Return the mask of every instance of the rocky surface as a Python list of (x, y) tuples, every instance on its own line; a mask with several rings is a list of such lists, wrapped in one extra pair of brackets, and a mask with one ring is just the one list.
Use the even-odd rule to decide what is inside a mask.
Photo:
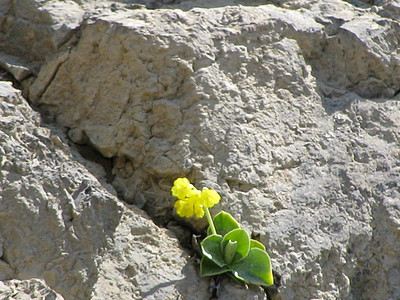
[[(50, 287), (68, 299), (68, 291), (83, 289), (94, 298), (106, 298), (116, 294), (128, 297), (178, 295), (188, 300), (194, 294), (185, 280), (199, 281), (194, 262), (185, 258), (173, 259), (177, 274), (166, 275), (170, 281), (179, 280), (184, 284), (163, 285), (160, 273), (169, 264), (159, 256), (163, 248), (171, 249), (171, 255), (186, 257), (169, 231), (155, 227), (139, 209), (144, 209), (155, 222), (185, 236), (172, 219), (173, 200), (168, 192), (175, 177), (188, 176), (197, 187), (208, 186), (219, 191), (223, 199), (213, 212), (223, 209), (233, 214), (248, 231), (258, 234), (270, 253), (280, 286), (276, 293), (269, 292), (270, 299), (400, 299), (400, 192), (399, 183), (400, 85), (399, 26), (396, 1), (382, 1), (373, 7), (366, 1), (274, 1), (270, 3), (234, 1), (188, 1), (84, 2), (42, 2), (31, 0), (1, 6), (0, 49), (7, 53), (1, 65), (21, 83), (30, 101), (44, 113), (45, 118), (63, 127), (73, 143), (90, 146), (111, 161), (112, 188), (105, 181), (105, 173), (93, 173), (108, 190), (116, 189), (120, 198), (133, 205), (126, 207), (104, 191), (99, 197), (101, 208), (90, 202), (87, 214), (104, 217), (104, 222), (80, 225), (79, 230), (90, 231), (91, 243), (75, 242), (62, 216), (57, 226), (37, 225), (39, 236), (59, 236), (56, 242), (71, 250), (66, 260), (79, 260), (64, 271), (48, 266), (51, 276), (45, 277), (40, 259), (31, 259), (26, 276), (9, 271), (8, 279), (43, 278)], [(75, 178), (66, 188), (54, 179), (63, 169), (54, 168), (51, 158), (44, 156), (42, 160), (51, 166), (51, 195), (64, 195), (63, 188), (73, 194), (83, 180), (86, 166), (67, 168), (65, 177)], [(259, 290), (243, 290), (223, 280), (220, 299), (238, 299), (262, 297)], [(32, 201), (29, 208), (40, 213), (40, 203), (49, 203), (51, 197), (38, 202), (31, 191), (13, 197)], [(32, 251), (13, 235), (6, 236), (0, 226), (3, 241), (22, 251)], [(86, 270), (77, 277), (74, 289), (65, 288), (67, 278), (74, 270)], [(27, 35), (17, 35), (18, 30), (35, 33), (39, 29), (42, 39), (29, 39)], [(189, 219), (191, 228), (201, 232), (205, 222)], [(207, 297), (208, 280), (202, 280), (197, 290)], [(25, 17), (14, 8), (29, 1)], [(29, 66), (8, 58), (10, 54), (30, 62)], [(62, 252), (43, 254), (43, 260), (60, 256)], [(154, 241), (148, 237), (155, 232), (165, 237)], [(62, 3), (71, 8), (69, 15), (63, 12)], [(147, 234), (143, 241), (136, 235), (144, 230)], [(143, 281), (128, 281), (133, 275)], [(149, 269), (152, 262), (161, 269)], [(58, 150), (52, 148), (47, 151), (56, 155)], [(25, 172), (36, 178), (33, 169)], [(3, 129), (8, 134), (16, 126)], [(60, 142), (64, 152), (70, 151)]]
[[(63, 142), (64, 137), (56, 129), (41, 127), (39, 115), (32, 110), (18, 92), (7, 82), (0, 82), (0, 155), (0, 279), (4, 281), (0, 287), (0, 295), (5, 295), (24, 292), (37, 299), (46, 293), (52, 294), (45, 299), (60, 299), (56, 292), (68, 299), (163, 299), (183, 297), (193, 299), (208, 299), (208, 281), (199, 278), (193, 260), (183, 251), (174, 235), (158, 227), (142, 212), (134, 207), (127, 207), (116, 198), (112, 188), (105, 183), (101, 184), (96, 178), (103, 178), (102, 167), (86, 161), (84, 165), (80, 163), (83, 159)], [(51, 290), (40, 281), (31, 278), (43, 279)], [(19, 279), (20, 283), (11, 279)]]
[(33, 279), (28, 280), (18, 280), (0, 281), (0, 296), (4, 299), (13, 299), (20, 300), (35, 299), (58, 300), (63, 300), (64, 298), (60, 295), (55, 292), (47, 286), (43, 280)]

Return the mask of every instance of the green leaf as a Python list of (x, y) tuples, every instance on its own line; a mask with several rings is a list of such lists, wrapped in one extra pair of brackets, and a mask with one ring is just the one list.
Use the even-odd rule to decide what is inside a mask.
[(221, 248), (221, 243), (223, 239), (223, 237), (222, 236), (213, 234), (205, 238), (200, 244), (203, 255), (214, 262), (216, 264), (221, 267), (225, 266), (226, 265)]
[(223, 238), (221, 245), (222, 252), (225, 254), (227, 244), (231, 241), (233, 242), (237, 242), (237, 249), (232, 261), (236, 262), (242, 259), (248, 255), (250, 248), (250, 240), (249, 236), (246, 231), (240, 228), (237, 228), (227, 233)]
[(225, 262), (229, 265), (232, 261), (236, 253), (236, 252), (238, 245), (237, 241), (233, 241), (229, 240), (224, 249), (224, 254), (223, 252)]
[(235, 277), (249, 283), (254, 284), (268, 286), (273, 284), (273, 278), (271, 264), (269, 255), (264, 251), (258, 248), (252, 248), (249, 252), (248, 256), (238, 262), (234, 263), (230, 265), (230, 269)]
[(229, 267), (225, 266), (221, 267), (216, 264), (205, 256), (203, 256), (201, 260), (200, 267), (200, 275), (203, 276), (212, 276), (224, 273), (230, 270), (227, 268)]
[[(217, 233), (223, 236), (234, 229), (240, 228), (239, 224), (237, 222), (230, 214), (223, 211), (222, 211), (216, 215), (213, 220), (216, 230)], [(207, 236), (208, 235), (212, 234), (210, 228), (208, 228), (207, 232)]]
[(250, 246), (251, 250), (253, 248), (258, 248), (264, 251), (266, 251), (266, 249), (264, 245), (258, 241), (253, 239), (251, 239), (250, 242)]

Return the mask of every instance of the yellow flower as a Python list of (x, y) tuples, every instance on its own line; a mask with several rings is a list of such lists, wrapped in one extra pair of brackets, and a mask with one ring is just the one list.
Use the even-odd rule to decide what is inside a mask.
[(175, 180), (174, 185), (171, 190), (173, 196), (177, 197), (179, 199), (184, 199), (190, 194), (192, 190), (196, 190), (196, 188), (192, 185), (191, 185), (189, 180), (186, 178), (179, 178)]
[(171, 190), (173, 196), (178, 198), (174, 205), (176, 209), (177, 214), (182, 217), (192, 217), (194, 214), (197, 218), (201, 218), (205, 215), (204, 208), (211, 208), (220, 201), (220, 195), (215, 191), (211, 189), (204, 188), (201, 192), (194, 187), (187, 178), (179, 178), (175, 180), (174, 185)]
[(201, 197), (203, 202), (204, 207), (210, 208), (212, 207), (219, 202), (221, 198), (219, 194), (214, 190), (206, 188), (203, 188), (202, 192), (201, 193)]
[(178, 199), (175, 203), (176, 210), (177, 214), (181, 216), (182, 217), (190, 217), (194, 215), (198, 218), (200, 218), (204, 216), (204, 210), (202, 206), (201, 197), (201, 192), (197, 190), (192, 190), (187, 196), (186, 198), (182, 199)]

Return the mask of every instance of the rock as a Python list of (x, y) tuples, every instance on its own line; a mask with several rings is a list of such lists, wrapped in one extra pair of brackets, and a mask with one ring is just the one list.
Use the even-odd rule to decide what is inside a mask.
[[(170, 188), (175, 177), (186, 176), (199, 188), (205, 186), (216, 189), (222, 196), (222, 202), (212, 211), (227, 210), (250, 232), (258, 234), (270, 253), (276, 277), (276, 287), (267, 291), (271, 299), (395, 299), (400, 298), (399, 269), (400, 238), (399, 193), (399, 68), (398, 37), (400, 32), (398, 20), (389, 13), (389, 2), (372, 6), (365, 1), (336, 1), (279, 1), (256, 7), (237, 5), (240, 1), (226, 1), (231, 7), (207, 1), (166, 3), (161, 10), (130, 9), (122, 4), (88, 3), (79, 6), (90, 18), (67, 37), (75, 41), (40, 54), (37, 59), (47, 59), (29, 90), (29, 100), (52, 116), (57, 123), (65, 128), (74, 143), (88, 145), (112, 161), (113, 186), (124, 200), (144, 209), (157, 224), (170, 224), (174, 200), (170, 195)], [(96, 224), (91, 242), (98, 246), (93, 249), (83, 243), (73, 244), (81, 250), (71, 253), (98, 253), (98, 249), (111, 249), (106, 242), (113, 233), (114, 252), (110, 250), (95, 255), (103, 262), (94, 264), (93, 254), (83, 256), (80, 261), (86, 273), (74, 281), (84, 282), (68, 292), (91, 286), (93, 298), (144, 297), (165, 298), (169, 295), (182, 295), (185, 299), (194, 293), (186, 283), (167, 286), (153, 295), (155, 285), (147, 282), (159, 278), (159, 269), (151, 270), (151, 254), (158, 258), (164, 248), (171, 248), (171, 254), (184, 253), (167, 235), (168, 231), (146, 223), (145, 230), (137, 224), (151, 221), (132, 205), (127, 208), (107, 193), (105, 204), (96, 211), (111, 223)], [(222, 281), (220, 299), (266, 298), (257, 290), (242, 291), (228, 281)], [(189, 278), (197, 280), (193, 261), (177, 260), (177, 269), (184, 273), (173, 273), (167, 278)], [(65, 297), (65, 273), (59, 273), (54, 281), (44, 278), (50, 287)], [(96, 181), (74, 175), (70, 188), (72, 194), (84, 180)], [(189, 220), (187, 225), (198, 231), (204, 230), (204, 220)], [(150, 231), (142, 241), (138, 235), (126, 238), (127, 233)], [(137, 280), (130, 286), (124, 274), (134, 274)], [(199, 289), (205, 298), (208, 281), (203, 280)], [(53, 194), (60, 194), (61, 184), (51, 180), (55, 186)], [(42, 262), (34, 260), (31, 268), (40, 269)], [(79, 201), (73, 209), (89, 209)], [(168, 269), (168, 263), (162, 259), (160, 270)], [(162, 236), (155, 242), (150, 237), (155, 234)], [(101, 233), (109, 226), (112, 233)], [(99, 273), (97, 281), (89, 276)], [(116, 209), (116, 216), (106, 217)], [(193, 274), (187, 277), (186, 268)]]
[(60, 295), (47, 286), (43, 280), (37, 279), (31, 279), (27, 280), (18, 280), (0, 281), (0, 296), (4, 299), (13, 299), (17, 300), (34, 299), (63, 300), (64, 298)]
[[(272, 48), (258, 49), (261, 55), (248, 65), (247, 61), (254, 52), (248, 53), (246, 46), (232, 46), (247, 35), (250, 43), (257, 38), (258, 27), (245, 26), (253, 35), (241, 33), (241, 25), (237, 25), (237, 20), (253, 18), (250, 8), (231, 9), (200, 10), (186, 14), (178, 11), (163, 13), (163, 17), (175, 27), (167, 30), (156, 24), (159, 12), (149, 11), (130, 12), (112, 15), (87, 26), (76, 48), (69, 52), (62, 53), (51, 63), (45, 65), (30, 91), (30, 99), (43, 107), (51, 106), (58, 122), (70, 128), (69, 135), (75, 143), (90, 143), (106, 157), (115, 157), (115, 184), (128, 202), (135, 202), (144, 197), (153, 200), (158, 193), (151, 184), (150, 177), (161, 178), (170, 177), (169, 182), (163, 188), (168, 191), (172, 179), (179, 174), (185, 174), (197, 168), (195, 162), (208, 164), (212, 170), (215, 156), (224, 161), (219, 170), (212, 171), (214, 177), (221, 172), (231, 173), (235, 167), (226, 155), (238, 145), (227, 145), (223, 140), (232, 123), (223, 103), (233, 96), (239, 102), (237, 108), (239, 123), (259, 118), (253, 114), (261, 104), (257, 101), (269, 88), (260, 87), (257, 93), (247, 93), (245, 87), (252, 85), (257, 76), (244, 80), (249, 72), (273, 73), (281, 70), (287, 73), (295, 72), (299, 74), (290, 81), (280, 77), (271, 79), (269, 85), (283, 91), (283, 87), (290, 87), (294, 93), (310, 92), (304, 81), (297, 82), (296, 78), (309, 72), (296, 42), (291, 39), (277, 40)], [(267, 5), (258, 19), (267, 27), (265, 37), (282, 23), (282, 19), (287, 18), (284, 11)], [(221, 19), (220, 28), (211, 34), (199, 33), (197, 40), (184, 43), (180, 40), (192, 26), (209, 26), (212, 18)], [(292, 30), (293, 36), (302, 31), (307, 35), (314, 33), (319, 38), (322, 26), (305, 16), (309, 24)], [(263, 51), (266, 56), (280, 61), (274, 70), (264, 65), (256, 67), (264, 58)], [(55, 82), (65, 76), (71, 85), (57, 88), (48, 82), (55, 76)], [(304, 62), (296, 69), (286, 69), (285, 59)], [(61, 101), (67, 97), (71, 99), (82, 99), (86, 103), (78, 106), (72, 101)], [(233, 42), (221, 38), (229, 26), (233, 26), (229, 33)], [(218, 132), (208, 133), (211, 129), (208, 124), (219, 125)], [(257, 180), (258, 175), (253, 169), (250, 174), (241, 174)], [(179, 35), (161, 33), (166, 30), (181, 31)], [(83, 78), (75, 76), (77, 69), (86, 70), (82, 73)], [(105, 62), (96, 69), (95, 62), (100, 60)], [(313, 40), (304, 43), (307, 48), (312, 47)], [(219, 43), (221, 51), (217, 52), (214, 43)], [(88, 109), (94, 105), (99, 108), (96, 112)], [(246, 106), (245, 102), (250, 103), (243, 113), (242, 106)], [(264, 21), (266, 17), (270, 18), (269, 25)], [(156, 206), (166, 206), (161, 203), (159, 199)], [(112, 51), (108, 51), (109, 45), (114, 45)], [(233, 134), (241, 128), (232, 128)], [(115, 38), (125, 40), (120, 44)], [(128, 55), (121, 55), (128, 48)], [(199, 13), (204, 23), (199, 22)], [(96, 74), (107, 74), (104, 78)], [(100, 109), (104, 105), (107, 112)], [(109, 38), (104, 40), (107, 31)], [(122, 66), (115, 70), (114, 65)], [(85, 80), (91, 87), (84, 85)], [(201, 132), (204, 123), (205, 132)], [(298, 53), (293, 58), (292, 52)], [(305, 80), (312, 80), (309, 75)], [(213, 112), (210, 105), (216, 108)], [(161, 40), (157, 35), (164, 36)]]
[(53, 0), (49, 1), (19, 0), (18, 1), (0, 0), (0, 50), (7, 54), (21, 57), (34, 62), (43, 62), (47, 56), (55, 53), (59, 47), (66, 43), (69, 38), (72, 31), (78, 27), (83, 20), (84, 14), (84, 10), (75, 2), (70, 0), (62, 1)]
[[(147, 215), (136, 208), (126, 206), (104, 188), (96, 178), (80, 162), (84, 160), (64, 142), (66, 138), (54, 128), (49, 129), (40, 126), (40, 118), (13, 87), (8, 82), (0, 82), (0, 155), (0, 280), (6, 280), (0, 287), (0, 293), (7, 295), (12, 292), (25, 293), (35, 298), (48, 294), (57, 299), (156, 299), (184, 297), (188, 299), (206, 299), (208, 282), (200, 278), (193, 261), (182, 249), (174, 235), (154, 225)], [(42, 281), (29, 279), (39, 277)], [(14, 278), (20, 281), (6, 281)], [(113, 189), (105, 184), (108, 190)]]
[(13, 75), (13, 76), (17, 81), (21, 82), (33, 74), (33, 72), (32, 68), (27, 67), (27, 63), (25, 62), (20, 62), (18, 58), (2, 53), (0, 53), (0, 67), (2, 68)]

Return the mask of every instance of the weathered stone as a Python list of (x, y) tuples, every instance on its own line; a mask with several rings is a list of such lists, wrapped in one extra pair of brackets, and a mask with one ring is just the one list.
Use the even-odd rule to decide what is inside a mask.
[[(91, 21), (81, 25), (75, 43), (64, 49), (56, 47), (46, 53), (58, 52), (47, 60), (29, 91), (31, 101), (50, 113), (57, 122), (68, 129), (68, 136), (76, 143), (89, 145), (113, 161), (114, 186), (125, 200), (144, 208), (160, 225), (170, 221), (173, 202), (169, 190), (174, 178), (187, 175), (197, 187), (207, 186), (219, 190), (223, 199), (213, 212), (223, 209), (232, 213), (249, 232), (259, 233), (271, 256), (274, 269), (281, 277), (281, 286), (272, 299), (396, 299), (400, 297), (400, 274), (399, 147), (399, 23), (389, 10), (397, 4), (384, 1), (375, 7), (361, 1), (355, 6), (347, 1), (273, 1), (274, 5), (254, 7), (238, 6), (239, 1), (182, 1), (178, 3), (164, 3), (162, 10), (131, 9), (123, 3), (86, 3), (79, 6), (91, 17)], [(96, 270), (102, 277), (90, 283), (95, 288), (91, 297), (100, 298), (152, 296), (146, 276), (157, 277), (157, 272), (141, 266), (142, 261), (149, 262), (147, 250), (156, 252), (172, 241), (166, 238), (154, 244), (151, 239), (143, 239), (141, 246), (126, 241), (124, 232), (131, 232), (130, 212), (118, 206), (121, 216), (115, 231), (116, 252), (106, 251), (98, 256), (106, 259), (95, 268), (86, 256), (81, 259), (85, 270)], [(222, 281), (221, 299), (237, 299), (263, 297), (259, 292), (236, 290), (230, 282)], [(145, 270), (135, 277), (142, 279), (128, 288), (112, 289), (125, 275), (133, 272), (131, 268)], [(154, 297), (162, 298), (177, 293), (186, 298), (195, 293), (178, 285), (160, 290)], [(204, 220), (195, 220), (189, 224), (199, 231), (204, 227)], [(191, 263), (178, 262), (180, 267), (194, 267)], [(143, 247), (145, 254), (136, 255), (135, 250)], [(75, 191), (81, 179), (72, 184)], [(149, 7), (151, 1), (139, 1)], [(92, 238), (99, 243), (102, 236)], [(228, 2), (235, 5), (223, 7)]]
[(32, 75), (33, 71), (31, 68), (27, 67), (27, 63), (25, 62), (20, 62), (18, 58), (2, 53), (0, 53), (0, 67), (12, 74), (15, 79), (20, 82), (24, 80), (28, 77)]
[[(0, 280), (22, 279), (22, 290), (29, 294), (28, 288), (31, 283), (25, 280), (32, 278), (41, 278), (52, 289), (67, 299), (162, 299), (182, 297), (189, 299), (207, 299), (207, 280), (200, 279), (192, 259), (180, 248), (177, 240), (171, 233), (157, 227), (145, 214), (134, 207), (126, 207), (104, 188), (94, 176), (86, 170), (92, 167), (79, 164), (83, 160), (64, 143), (62, 133), (41, 127), (39, 115), (32, 110), (18, 92), (8, 82), (0, 82), (0, 262)], [(30, 295), (35, 298), (36, 291), (43, 288), (33, 286)], [(5, 293), (14, 289), (6, 282), (8, 287)], [(101, 172), (97, 171), (97, 175), (101, 180)]]
[(37, 299), (56, 300), (63, 300), (64, 298), (60, 295), (47, 286), (43, 280), (35, 279), (31, 279), (27, 280), (18, 280), (0, 281), (0, 295), (2, 299), (19, 300)]
[(72, 30), (78, 27), (83, 20), (84, 14), (84, 10), (75, 2), (70, 0), (62, 1), (53, 0), (49, 1), (19, 0), (15, 1), (5, 0), (0, 0), (0, 51), (16, 56), (35, 61), (43, 61), (49, 54), (54, 54), (61, 45), (67, 41)]

